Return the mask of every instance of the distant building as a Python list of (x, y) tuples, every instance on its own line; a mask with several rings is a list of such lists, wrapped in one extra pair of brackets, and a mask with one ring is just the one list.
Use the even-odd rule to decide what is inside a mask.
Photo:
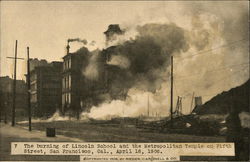
[[(12, 79), (7, 76), (2, 76), (4, 77), (0, 77), (0, 113), (1, 119), (2, 121), (5, 117), (6, 118), (10, 119), (11, 115), (11, 112), (13, 104), (13, 79)], [(16, 112), (16, 116), (17, 120), (21, 120), (25, 118), (26, 115), (27, 117), (27, 87), (25, 81), (21, 80), (16, 80), (16, 98), (15, 102)]]
[(49, 64), (46, 60), (42, 59), (40, 60), (36, 58), (32, 59), (31, 57), (30, 62), (30, 71), (34, 70), (36, 66), (37, 67), (44, 66), (49, 66)]
[(196, 98), (195, 96), (195, 106), (201, 106), (202, 104), (202, 97), (201, 96), (197, 96)]
[(31, 103), (33, 115), (37, 117), (48, 117), (52, 115), (57, 110), (55, 109), (60, 109), (61, 105), (61, 98), (62, 84), (61, 80), (62, 66), (62, 62), (51, 62), (53, 63), (45, 64), (45, 66), (38, 66), (33, 69), (30, 73), (31, 91)]

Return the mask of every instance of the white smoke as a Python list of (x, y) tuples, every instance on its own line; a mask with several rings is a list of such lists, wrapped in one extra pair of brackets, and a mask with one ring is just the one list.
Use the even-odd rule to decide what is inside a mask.
[(96, 106), (92, 107), (89, 113), (82, 113), (82, 117), (86, 117), (86, 116), (90, 118), (106, 120), (109, 119), (116, 117), (128, 117), (151, 116), (156, 116), (157, 114), (162, 117), (167, 116), (168, 116), (169, 112), (168, 111), (169, 109), (167, 103), (167, 99), (168, 101), (167, 95), (161, 94), (165, 92), (161, 91), (157, 91), (156, 93), (152, 93), (139, 90), (135, 89), (130, 89), (128, 93), (128, 96), (125, 101), (119, 100), (113, 100), (109, 103), (104, 103), (97, 107)]
[(99, 53), (99, 51), (97, 50), (95, 51), (93, 51), (88, 64), (86, 68), (84, 69), (83, 70), (83, 75), (87, 78), (91, 80), (97, 80), (99, 76), (98, 65), (98, 61), (97, 61)]
[(111, 57), (111, 59), (107, 64), (111, 65), (115, 65), (121, 68), (125, 69), (129, 68), (130, 64), (130, 62), (126, 57), (118, 55), (115, 55)]
[(108, 41), (106, 47), (107, 48), (111, 46), (114, 46), (122, 44), (127, 41), (130, 40), (134, 40), (137, 35), (138, 35), (138, 31), (136, 30), (136, 26), (127, 26), (123, 25), (122, 27), (123, 29), (121, 30), (126, 31), (122, 34), (115, 34), (112, 38), (112, 40)]
[(59, 111), (56, 111), (53, 115), (53, 116), (48, 119), (47, 118), (47, 122), (58, 121), (66, 121), (71, 119), (67, 116), (62, 116)]

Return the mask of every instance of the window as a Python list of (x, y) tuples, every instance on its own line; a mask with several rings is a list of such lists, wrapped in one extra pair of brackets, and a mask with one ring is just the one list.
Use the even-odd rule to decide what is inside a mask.
[(68, 87), (68, 78), (69, 77), (65, 76), (65, 88), (67, 91)]
[(62, 104), (64, 105), (66, 102), (66, 98), (64, 93), (62, 96)]
[(64, 77), (62, 80), (62, 88), (64, 91)]
[(67, 103), (69, 103), (69, 93), (66, 93), (67, 98), (66, 96), (67, 100)]
[(65, 91), (66, 87), (66, 85), (65, 87), (66, 83), (65, 77), (63, 77), (63, 88)]
[(33, 103), (37, 102), (37, 94), (32, 94), (31, 97), (31, 102)]
[(67, 68), (71, 68), (71, 57), (68, 61), (69, 67)]
[(68, 93), (68, 102), (70, 105), (71, 101), (71, 93)]
[(31, 91), (36, 91), (37, 90), (37, 86), (36, 83), (32, 83), (34, 84), (31, 84)]
[(69, 89), (71, 89), (71, 75), (68, 76), (69, 78), (68, 77), (69, 81), (68, 79), (69, 84)]

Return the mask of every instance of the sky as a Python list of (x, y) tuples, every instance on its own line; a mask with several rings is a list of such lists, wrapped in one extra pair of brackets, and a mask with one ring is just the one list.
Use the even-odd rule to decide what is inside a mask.
[[(58, 1), (54, 2), (44, 1), (45, 2), (25, 1), (20, 2), (12, 1), (1, 1), (1, 75), (10, 75), (13, 70), (11, 67), (12, 65), (12, 61), (6, 59), (6, 56), (13, 56), (14, 52), (15, 40), (18, 40), (18, 56), (26, 58), (26, 47), (30, 46), (30, 57), (33, 58), (47, 59), (49, 61), (55, 60), (59, 61), (65, 54), (65, 48), (67, 39), (77, 37), (84, 38), (91, 41), (94, 40), (97, 42), (97, 46), (101, 46), (104, 41), (104, 37), (103, 33), (107, 28), (108, 25), (114, 23), (119, 23), (117, 24), (128, 22), (143, 12), (144, 8), (149, 6), (149, 3), (145, 2), (138, 3), (124, 2), (101, 2), (97, 1), (93, 2), (79, 2)], [(23, 65), (22, 61), (19, 61), (18, 66), (18, 78), (22, 78), (23, 72)], [(75, 43), (70, 50), (74, 51), (82, 44)]]
[[(72, 2), (66, 1), (1, 1), (1, 68), (0, 75), (3, 76), (7, 75), (11, 76), (13, 73), (13, 60), (5, 58), (8, 56), (13, 56), (14, 52), (15, 40), (18, 40), (18, 57), (26, 58), (26, 47), (30, 46), (30, 57), (33, 58), (45, 59), (49, 61), (60, 61), (65, 54), (66, 39), (79, 37), (90, 41), (94, 40), (96, 43), (96, 47), (102, 48), (104, 44), (104, 37), (103, 33), (109, 24), (123, 24), (123, 26), (129, 26), (135, 23), (155, 22), (174, 21), (178, 24), (180, 22), (185, 25), (186, 23), (184, 17), (189, 12), (186, 8), (191, 7), (193, 2), (171, 2), (157, 1), (159, 2), (141, 1), (134, 2), (128, 1), (108, 1), (104, 2), (98, 1), (74, 1)], [(25, 72), (25, 61), (20, 60), (18, 63), (17, 78), (24, 78), (23, 75)], [(220, 6), (225, 6), (224, 10), (227, 10), (227, 2), (224, 1), (220, 2), (213, 2), (214, 6), (210, 4), (206, 5), (211, 9), (211, 11), (216, 9), (216, 3), (218, 3), (217, 7)], [(70, 51), (74, 51), (82, 45), (78, 43), (73, 43)], [(239, 5), (247, 6), (247, 2), (236, 2), (232, 5), (241, 6)], [(229, 13), (237, 14), (237, 10), (236, 11), (232, 11)], [(232, 7), (231, 1), (228, 6)]]

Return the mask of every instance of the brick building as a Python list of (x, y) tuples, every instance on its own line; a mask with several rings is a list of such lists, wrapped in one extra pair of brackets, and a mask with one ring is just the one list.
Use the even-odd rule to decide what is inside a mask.
[(82, 70), (83, 66), (86, 66), (86, 60), (89, 54), (89, 52), (86, 48), (82, 48), (76, 52), (75, 53), (71, 53), (69, 52), (70, 48), (69, 43), (66, 48), (67, 48), (67, 53), (63, 58), (63, 62), (62, 83), (62, 112), (63, 114), (67, 112), (74, 116), (77, 115), (78, 117), (81, 110), (81, 100), (84, 83), (84, 79), (82, 74)]
[[(116, 73), (111, 73), (114, 71), (112, 67), (107, 64), (107, 61), (111, 59), (109, 54), (116, 47), (109, 47), (108, 49), (100, 51), (98, 50), (89, 52), (87, 48), (83, 47), (74, 53), (70, 53), (69, 40), (66, 48), (67, 52), (63, 58), (63, 62), (62, 93), (62, 113), (79, 118), (79, 114), (84, 111), (86, 112), (90, 110), (91, 107), (97, 105), (105, 100), (105, 95), (112, 95), (112, 92), (108, 92), (111, 88), (110, 82), (108, 79), (108, 75), (112, 76)], [(111, 24), (108, 28), (104, 33), (106, 37), (106, 43), (111, 42), (115, 40), (117, 35), (121, 35), (125, 32), (120, 29), (119, 24)], [(98, 77), (94, 79), (88, 78), (83, 74), (89, 64), (96, 65), (90, 68), (94, 71), (98, 71)], [(95, 62), (90, 60), (95, 56)], [(111, 69), (109, 74), (108, 69)]]
[(32, 112), (34, 116), (39, 117), (49, 117), (58, 109), (60, 109), (61, 105), (61, 95), (62, 85), (61, 80), (62, 66), (62, 62), (53, 62), (44, 66), (40, 66), (34, 67), (34, 69), (30, 72), (31, 92), (31, 100)]
[[(67, 54), (63, 58), (63, 65), (62, 88), (62, 111), (64, 115), (65, 113), (70, 116), (76, 116), (78, 119), (81, 111), (88, 111), (91, 106), (96, 104), (98, 101), (97, 95), (105, 93), (106, 89), (105, 84), (106, 83), (105, 79), (105, 57), (101, 57), (97, 56), (98, 68), (99, 73), (98, 78), (93, 80), (88, 78), (83, 74), (90, 62), (89, 61), (94, 54), (94, 52), (89, 52), (87, 48), (83, 47), (77, 51), (73, 53), (69, 52), (70, 47), (68, 43), (67, 47)], [(95, 51), (97, 55), (102, 54), (98, 52), (100, 51)]]

